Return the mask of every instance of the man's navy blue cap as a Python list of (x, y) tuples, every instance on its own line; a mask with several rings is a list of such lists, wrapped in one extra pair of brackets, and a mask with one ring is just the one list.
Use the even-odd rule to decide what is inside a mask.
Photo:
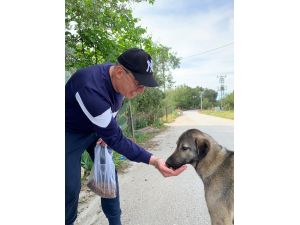
[(142, 49), (136, 48), (130, 48), (120, 55), (117, 59), (120, 64), (130, 71), (131, 71), (136, 80), (138, 81), (140, 85), (143, 85), (149, 87), (154, 87), (159, 86), (153, 75), (153, 70), (152, 66), (153, 66), (152, 60), (150, 55)]

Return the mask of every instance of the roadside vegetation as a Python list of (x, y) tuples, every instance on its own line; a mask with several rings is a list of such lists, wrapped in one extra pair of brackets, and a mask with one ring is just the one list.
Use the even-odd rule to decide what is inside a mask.
[(232, 119), (233, 121), (234, 117), (234, 111), (223, 111), (207, 110), (202, 110), (204, 111), (199, 111), (200, 113), (214, 116), (219, 117), (230, 119)]
[(222, 111), (221, 108), (209, 109), (203, 110), (198, 112), (205, 114), (220, 117), (234, 120), (234, 92), (233, 92), (229, 94), (221, 101), (219, 101), (220, 104), (218, 105), (222, 105)]
[(172, 112), (167, 114), (167, 117), (165, 114), (162, 118), (161, 116), (161, 121), (164, 123), (170, 123), (174, 121), (175, 121), (176, 118), (182, 114), (182, 110), (178, 109), (177, 109), (173, 111)]

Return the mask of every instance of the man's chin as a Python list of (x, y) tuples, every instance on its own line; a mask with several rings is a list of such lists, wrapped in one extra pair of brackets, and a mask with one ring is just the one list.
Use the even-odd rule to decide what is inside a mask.
[(137, 96), (137, 93), (135, 92), (133, 93), (132, 93), (126, 97), (129, 99), (132, 99)]
[(134, 98), (134, 96), (126, 96), (126, 98), (130, 100)]

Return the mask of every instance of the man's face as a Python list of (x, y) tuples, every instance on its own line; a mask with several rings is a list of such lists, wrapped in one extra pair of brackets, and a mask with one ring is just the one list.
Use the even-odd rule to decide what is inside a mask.
[(123, 66), (119, 65), (122, 69), (122, 73), (121, 78), (119, 84), (119, 92), (127, 98), (130, 99), (134, 98), (136, 95), (144, 92), (145, 86), (141, 85), (139, 85), (138, 81), (135, 79), (131, 72), (124, 68)]

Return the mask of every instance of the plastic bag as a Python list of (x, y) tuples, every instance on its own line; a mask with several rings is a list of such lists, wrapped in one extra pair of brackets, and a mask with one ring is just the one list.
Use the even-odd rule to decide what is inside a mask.
[(111, 149), (106, 147), (102, 147), (101, 145), (96, 145), (94, 151), (94, 162), (91, 173), (88, 180), (87, 186), (95, 193), (100, 196), (104, 198), (115, 198), (116, 196), (117, 191), (115, 175), (115, 166), (112, 157), (112, 151)]

